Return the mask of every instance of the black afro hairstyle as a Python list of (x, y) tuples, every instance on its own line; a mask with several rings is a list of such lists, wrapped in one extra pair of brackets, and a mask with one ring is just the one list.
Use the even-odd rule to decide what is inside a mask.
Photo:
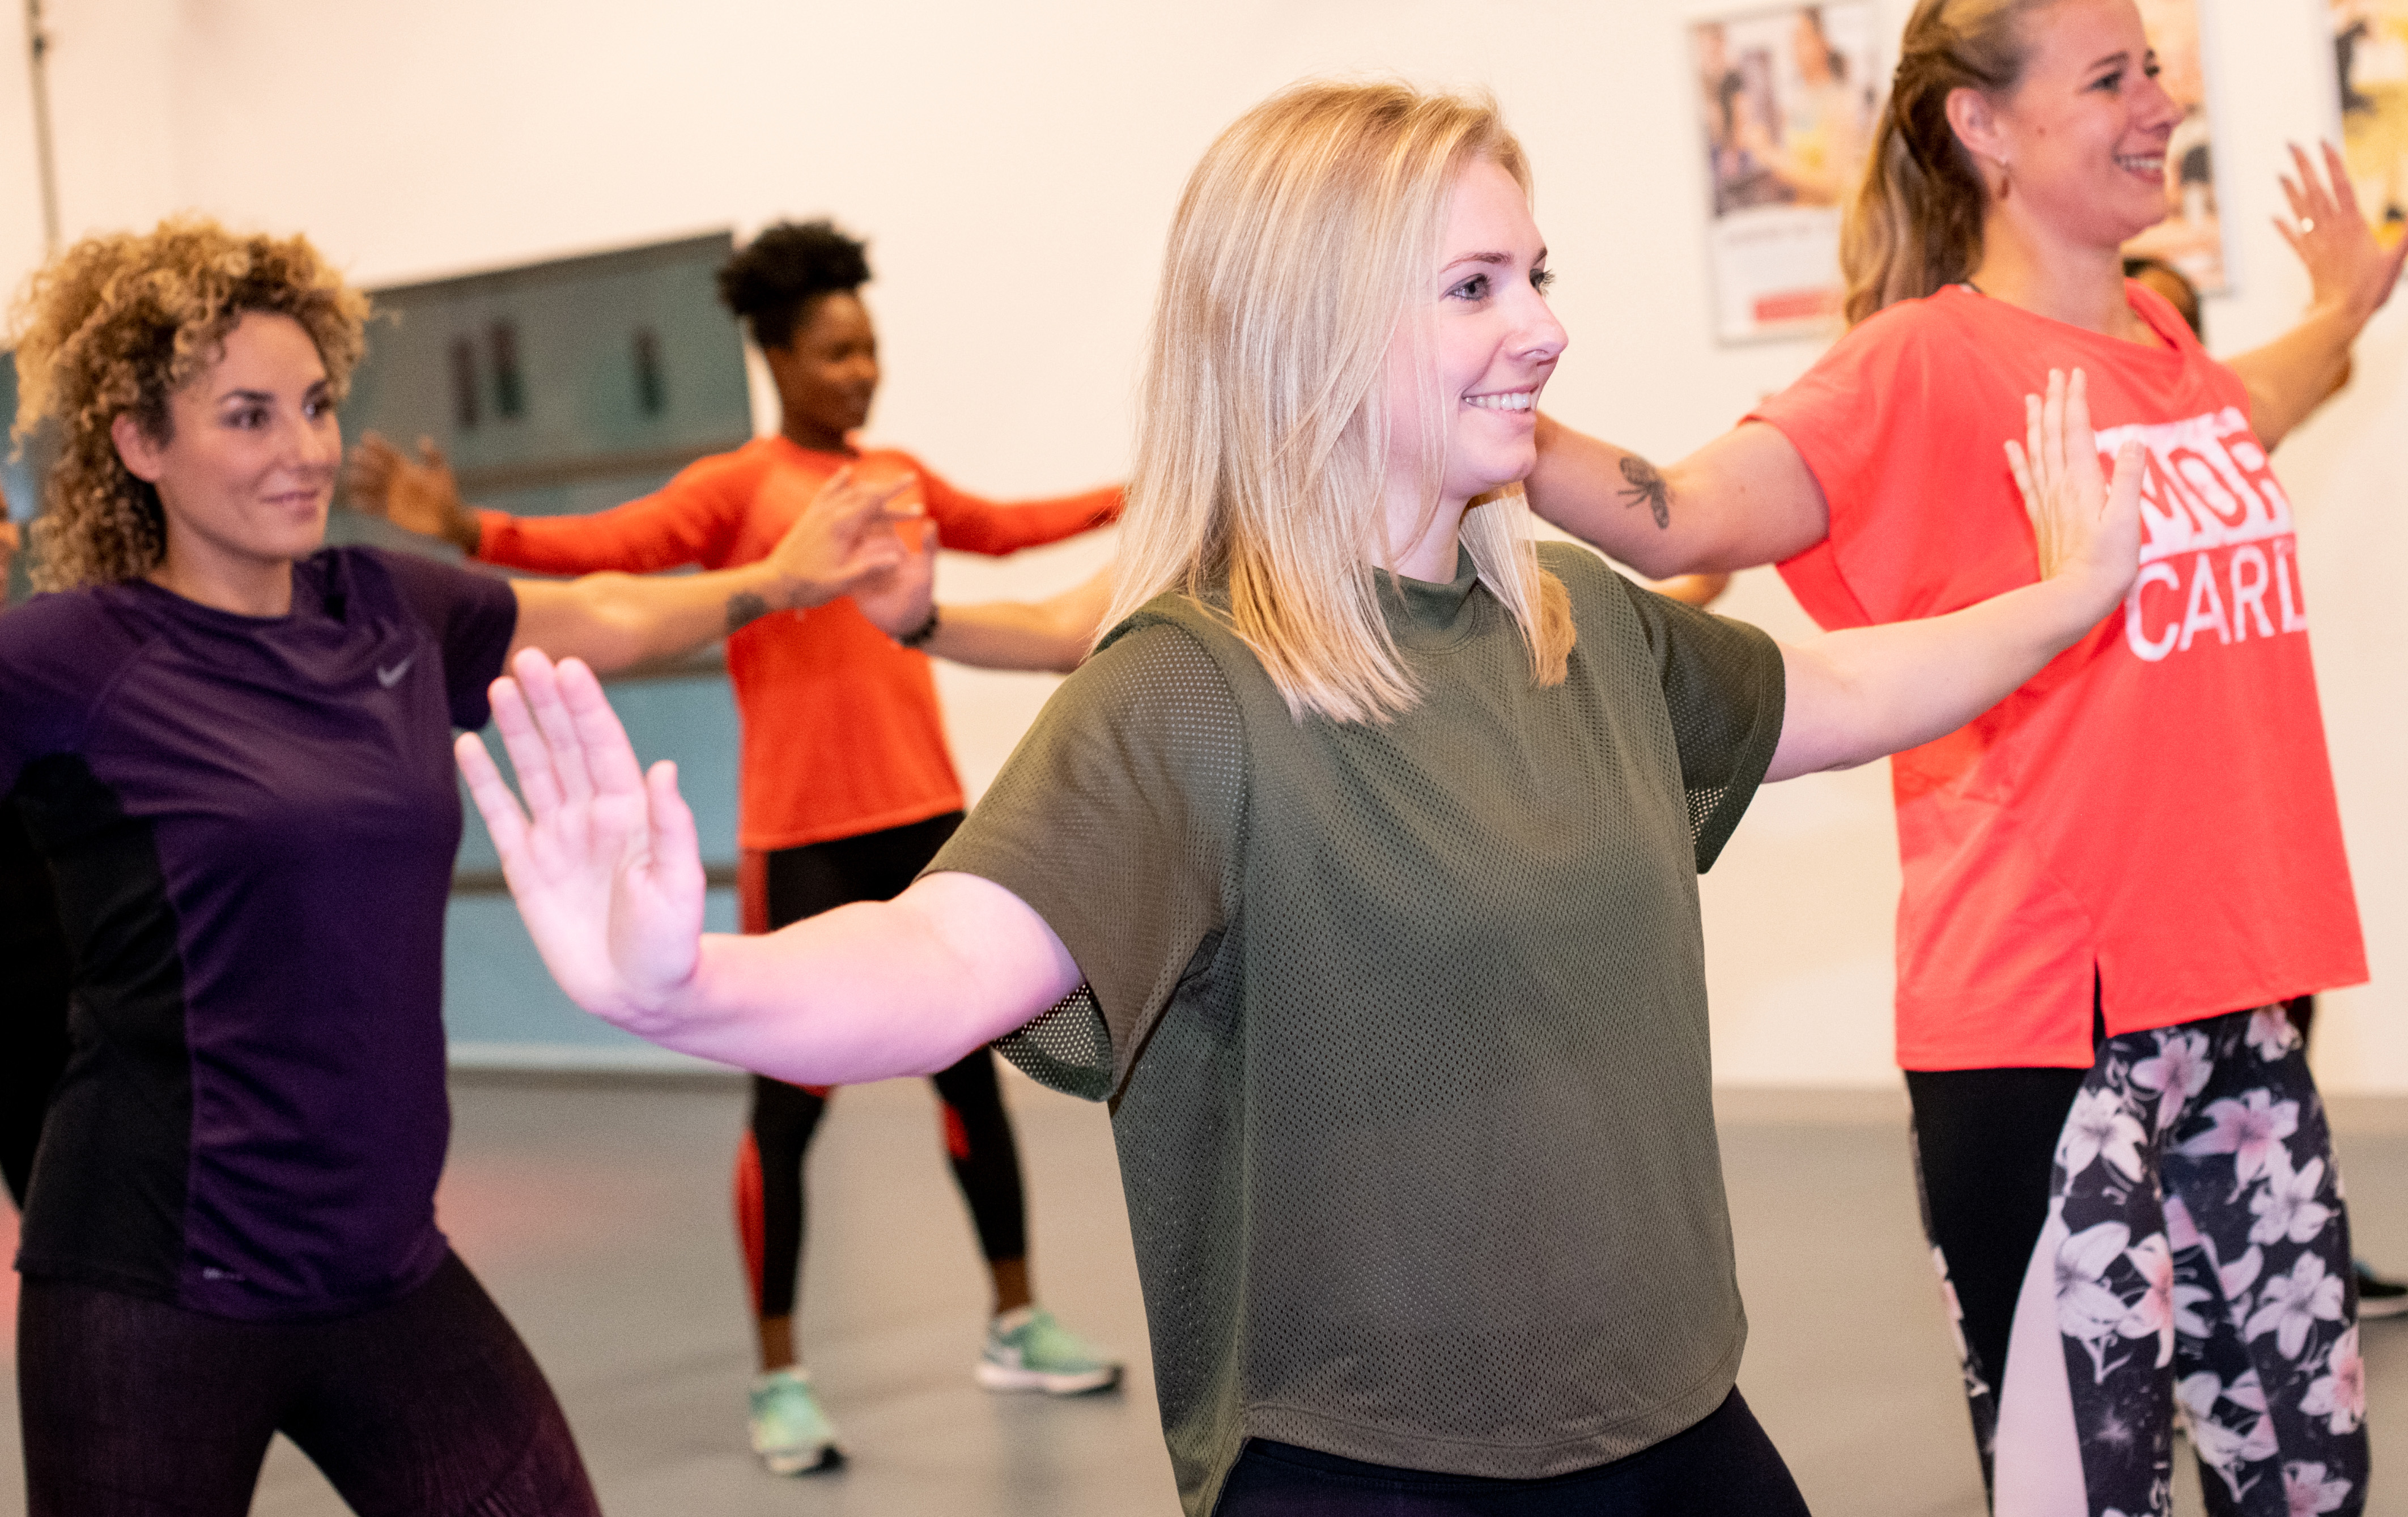
[(846, 236), (826, 218), (801, 223), (779, 222), (765, 229), (721, 268), (716, 279), (721, 298), (738, 317), (748, 322), (755, 342), (767, 349), (787, 347), (808, 306), (823, 294), (855, 292), (871, 278), (864, 242)]

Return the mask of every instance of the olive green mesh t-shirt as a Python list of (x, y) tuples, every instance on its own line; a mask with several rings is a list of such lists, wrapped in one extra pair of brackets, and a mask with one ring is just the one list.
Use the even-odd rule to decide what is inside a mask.
[(1764, 775), (1783, 721), (1782, 659), (1763, 633), (1639, 590), (1581, 550), (1551, 545), (1541, 555), (1569, 588), (1579, 637), (1564, 684), (1536, 687), (1516, 625), (1463, 559), (1453, 584), (1382, 580), (1392, 629), (1425, 693), (1416, 708), (1384, 725), (1293, 720), (1254, 654), (1193, 601), (1166, 595), (1132, 618), (1057, 693), (976, 810), (930, 867), (994, 880), (1042, 915), (1085, 974), (1082, 990), (996, 1047), (1045, 1084), (1109, 1098), (1147, 1309), (1162, 1418), (1186, 1510), (1208, 1513), (1245, 1438), (1264, 1437), (1376, 1463), (1498, 1478), (1541, 1478), (1624, 1457), (1696, 1424), (1727, 1397), (1744, 1341), (1713, 1117), (1697, 872), (1711, 864)]

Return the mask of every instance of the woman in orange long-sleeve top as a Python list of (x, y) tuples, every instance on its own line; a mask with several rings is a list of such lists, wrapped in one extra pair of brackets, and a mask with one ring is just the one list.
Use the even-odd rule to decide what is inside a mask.
[[(939, 546), (996, 555), (1062, 539), (1117, 517), (1120, 490), (1004, 505), (960, 492), (903, 451), (853, 447), (881, 378), (873, 326), (857, 293), (870, 276), (862, 246), (824, 222), (771, 226), (722, 269), (720, 293), (760, 345), (781, 400), (782, 432), (690, 465), (655, 494), (589, 517), (523, 518), (467, 507), (441, 459), (423, 444), (417, 463), (371, 435), (353, 462), (351, 500), (406, 527), (455, 541), (480, 561), (555, 573), (732, 565), (759, 557), (828, 478), (841, 469), (911, 475)], [(935, 614), (913, 628), (881, 628), (848, 597), (803, 612), (766, 615), (730, 633), (726, 656), (741, 723), (740, 892), (745, 930), (764, 932), (852, 901), (888, 899), (908, 885), (960, 823), (964, 806), (925, 653), (949, 651)], [(800, 1166), (829, 1093), (754, 1076), (750, 1128), (738, 1162), (737, 1206), (758, 1314), (762, 1373), (752, 1393), (752, 1445), (772, 1471), (796, 1474), (838, 1462), (835, 1433), (793, 1351), (791, 1324), (806, 1213)], [(1117, 1384), (1121, 1367), (1085, 1345), (1034, 1304), (1028, 1284), (1020, 1166), (990, 1054), (982, 1049), (932, 1078), (940, 1096), (944, 1141), (993, 1276), (995, 1314), (977, 1374), (988, 1387), (1072, 1394)]]

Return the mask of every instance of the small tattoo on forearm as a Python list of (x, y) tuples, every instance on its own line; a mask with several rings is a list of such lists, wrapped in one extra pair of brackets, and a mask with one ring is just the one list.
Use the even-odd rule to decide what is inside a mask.
[(1656, 526), (1660, 529), (1670, 529), (1669, 484), (1659, 471), (1645, 460), (1636, 455), (1625, 455), (1620, 462), (1621, 472), (1629, 488), (1621, 491), (1626, 507), (1634, 507), (1643, 502), (1648, 505)]
[(770, 612), (771, 607), (761, 595), (749, 592), (739, 592), (730, 596), (726, 604), (726, 632), (732, 634)]

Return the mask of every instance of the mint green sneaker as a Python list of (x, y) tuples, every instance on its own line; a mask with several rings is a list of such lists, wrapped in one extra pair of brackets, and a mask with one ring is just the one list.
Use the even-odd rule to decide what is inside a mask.
[(840, 1467), (844, 1457), (837, 1446), (837, 1431), (816, 1400), (808, 1375), (791, 1367), (757, 1376), (750, 1394), (750, 1431), (752, 1449), (769, 1471), (784, 1477)]
[(1058, 1396), (1102, 1391), (1119, 1385), (1124, 1368), (1120, 1363), (1104, 1358), (1090, 1344), (1059, 1324), (1050, 1312), (1037, 1307), (1024, 1307), (992, 1320), (983, 1353), (975, 1372), (980, 1384), (993, 1391), (1039, 1391)]

